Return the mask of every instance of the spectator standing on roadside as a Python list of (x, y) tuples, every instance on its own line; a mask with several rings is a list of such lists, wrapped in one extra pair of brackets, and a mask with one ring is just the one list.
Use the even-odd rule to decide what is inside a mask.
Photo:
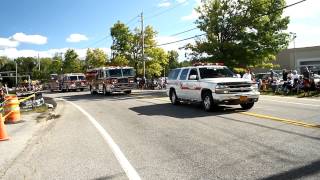
[(242, 77), (244, 79), (252, 80), (252, 78), (251, 73), (249, 69), (247, 69), (246, 72)]
[(284, 68), (282, 72), (283, 80), (283, 81), (287, 81), (288, 71), (285, 69)]
[(270, 69), (270, 75), (271, 79), (270, 84), (272, 84), (274, 79), (274, 73), (273, 69)]

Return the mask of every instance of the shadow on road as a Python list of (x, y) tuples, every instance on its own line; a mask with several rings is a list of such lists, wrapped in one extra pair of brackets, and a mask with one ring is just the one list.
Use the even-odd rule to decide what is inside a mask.
[(316, 175), (320, 176), (320, 160), (318, 160), (311, 162), (311, 163), (304, 166), (292, 169), (281, 173), (269, 176), (270, 177), (263, 178), (263, 180), (270, 180), (287, 179), (292, 179), (290, 180), (296, 179), (300, 179), (309, 176), (318, 174)]
[(143, 94), (137, 93), (128, 95), (123, 93), (116, 93), (109, 95), (106, 96), (102, 94), (91, 95), (90, 93), (82, 94), (74, 94), (62, 93), (57, 95), (60, 95), (56, 97), (59, 97), (69, 101), (81, 101), (85, 100), (90, 101), (106, 101), (104, 100), (113, 101), (117, 101), (135, 99), (143, 99), (152, 98), (163, 97), (162, 94), (153, 93)]
[(242, 110), (241, 109), (235, 108), (230, 107), (220, 106), (212, 112), (207, 112), (203, 111), (201, 106), (197, 104), (182, 104), (178, 106), (174, 106), (169, 103), (162, 104), (158, 104), (154, 103), (153, 105), (141, 106), (129, 108), (131, 110), (141, 115), (154, 116), (165, 116), (182, 119), (187, 119), (192, 118), (203, 117), (219, 115), (224, 114), (237, 113)]

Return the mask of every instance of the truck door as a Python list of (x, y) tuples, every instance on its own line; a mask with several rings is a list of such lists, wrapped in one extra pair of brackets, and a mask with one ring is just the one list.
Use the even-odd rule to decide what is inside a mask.
[(179, 77), (179, 83), (181, 84), (178, 84), (178, 89), (177, 87), (176, 91), (178, 98), (186, 99), (188, 97), (187, 94), (187, 88), (188, 90), (187, 83), (187, 79), (189, 71), (189, 68), (185, 68), (187, 69), (182, 69), (181, 73)]
[(198, 101), (201, 94), (200, 92), (201, 88), (200, 85), (198, 72), (197, 68), (192, 68), (189, 73), (186, 84), (186, 94), (189, 100), (194, 100)]

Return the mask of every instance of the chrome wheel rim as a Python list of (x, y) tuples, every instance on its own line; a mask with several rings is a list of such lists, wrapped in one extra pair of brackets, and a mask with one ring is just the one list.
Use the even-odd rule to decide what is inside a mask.
[(211, 100), (209, 96), (206, 96), (204, 100), (204, 103), (205, 109), (208, 109), (206, 110), (210, 109), (211, 105)]

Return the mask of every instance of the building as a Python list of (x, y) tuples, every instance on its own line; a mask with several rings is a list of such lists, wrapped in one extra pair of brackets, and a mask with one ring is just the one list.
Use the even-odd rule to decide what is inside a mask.
[(295, 69), (299, 71), (301, 71), (302, 66), (303, 67), (307, 67), (312, 71), (318, 74), (320, 74), (320, 46), (313, 46), (315, 47), (310, 47), (298, 48), (288, 49), (281, 52), (277, 55), (277, 60), (276, 58), (275, 64), (279, 64), (281, 69), (286, 69), (291, 70)]

